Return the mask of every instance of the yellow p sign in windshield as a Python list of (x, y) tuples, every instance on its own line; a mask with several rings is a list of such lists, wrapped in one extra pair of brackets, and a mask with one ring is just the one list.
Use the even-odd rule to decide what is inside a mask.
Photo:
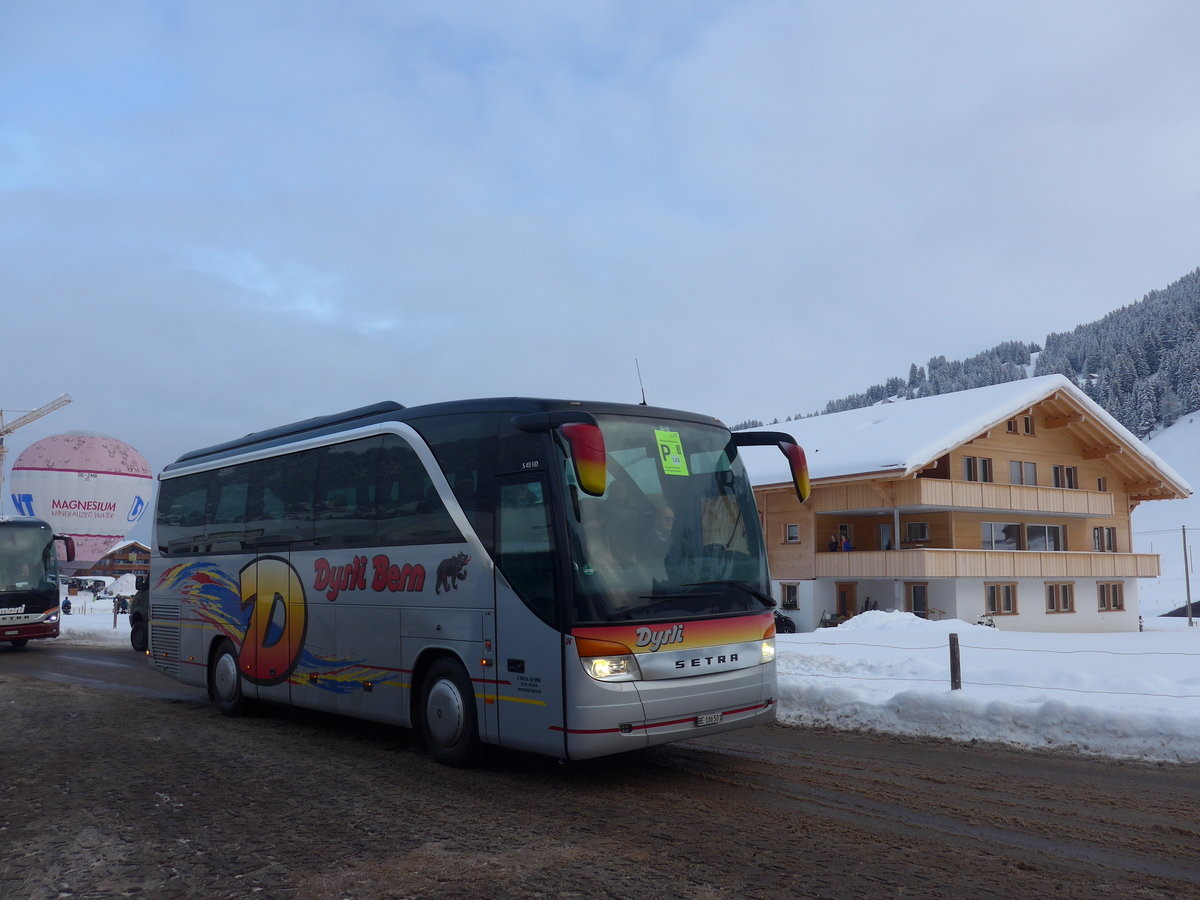
[(655, 429), (655, 435), (661, 464), (665, 475), (680, 475), (685, 476), (689, 475), (680, 437), (678, 432)]

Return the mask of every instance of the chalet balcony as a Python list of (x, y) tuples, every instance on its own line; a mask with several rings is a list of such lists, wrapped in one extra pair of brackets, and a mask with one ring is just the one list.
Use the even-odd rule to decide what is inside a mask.
[(921, 549), (889, 551), (852, 551), (844, 553), (816, 553), (816, 577), (852, 580), (879, 578), (921, 580), (933, 578), (982, 578), (989, 579), (1044, 578), (1052, 579), (1157, 577), (1160, 573), (1159, 556), (1155, 554), (1085, 552), (1013, 551), (950, 549)]
[(813, 497), (813, 509), (817, 514), (838, 512), (931, 509), (1019, 512), (1085, 517), (1108, 517), (1114, 515), (1114, 501), (1112, 493), (1036, 486), (957, 481), (929, 478), (918, 478), (892, 482), (882, 487), (878, 482), (854, 482), (826, 487)]

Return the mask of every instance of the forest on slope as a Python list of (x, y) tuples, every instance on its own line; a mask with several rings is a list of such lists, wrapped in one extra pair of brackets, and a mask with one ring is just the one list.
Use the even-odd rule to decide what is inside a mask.
[[(1200, 408), (1200, 267), (1165, 288), (1149, 292), (1142, 299), (1068, 332), (1048, 334), (1042, 344), (1006, 341), (965, 360), (948, 360), (943, 356), (932, 357), (925, 365), (911, 364), (907, 377), (895, 376), (860, 393), (829, 401), (823, 411), (790, 415), (788, 420), (844, 411), (894, 399), (910, 399), (954, 392), (1056, 372), (1068, 377), (1140, 439), (1174, 423), (1182, 415)], [(762, 421), (752, 420), (734, 425), (734, 430), (762, 425)]]

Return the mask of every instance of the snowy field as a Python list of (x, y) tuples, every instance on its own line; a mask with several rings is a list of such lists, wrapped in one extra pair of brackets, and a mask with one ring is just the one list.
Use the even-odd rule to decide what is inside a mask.
[[(1146, 632), (1125, 634), (1037, 634), (1008, 632), (955, 620), (929, 622), (901, 612), (866, 612), (836, 628), (778, 637), (780, 720), (783, 724), (829, 726), (841, 729), (998, 742), (1027, 748), (1060, 748), (1111, 757), (1176, 762), (1200, 762), (1200, 627), (1188, 629), (1186, 619), (1147, 619)], [(128, 616), (119, 615), (114, 629), (111, 601), (84, 594), (74, 600), (79, 613), (63, 617), (64, 642), (129, 646)], [(949, 689), (949, 633), (959, 633), (963, 689)]]

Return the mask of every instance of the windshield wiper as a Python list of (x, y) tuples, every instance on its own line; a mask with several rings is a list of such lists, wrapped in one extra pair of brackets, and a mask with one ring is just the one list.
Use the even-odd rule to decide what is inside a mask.
[(691, 587), (705, 587), (715, 585), (720, 585), (737, 588), (754, 597), (768, 607), (773, 607), (777, 604), (773, 598), (752, 587), (744, 581), (727, 580), (709, 581), (708, 582), (690, 583), (684, 586)]
[(607, 617), (609, 621), (631, 618), (654, 609), (670, 601), (693, 599), (708, 599), (721, 596), (719, 592), (684, 592), (642, 596), (638, 599), (650, 600), (651, 602), (630, 608), (613, 611)]

